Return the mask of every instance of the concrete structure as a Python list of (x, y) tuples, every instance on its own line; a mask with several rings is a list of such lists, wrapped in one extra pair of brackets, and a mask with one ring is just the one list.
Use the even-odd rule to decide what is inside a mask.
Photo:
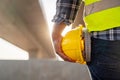
[(86, 65), (82, 65), (73, 63), (66, 62), (52, 61), (48, 60), (50, 61), (44, 60), (31, 60), (27, 61), (0, 61), (0, 80), (91, 80), (91, 78), (87, 69)]
[(0, 0), (0, 37), (6, 40), (23, 49), (29, 52), (30, 54), (30, 58), (51, 58), (55, 58), (53, 47), (51, 42), (51, 38), (49, 32), (47, 24), (43, 14), (42, 7), (39, 3), (39, 0)]
[[(90, 77), (89, 72), (86, 65), (82, 65), (74, 63), (65, 62), (55, 61), (52, 60), (56, 58), (55, 53), (55, 52), (52, 45), (51, 39), (46, 21), (44, 17), (41, 5), (40, 5), (38, 0), (0, 0), (0, 37), (6, 40), (23, 49), (29, 52), (30, 58), (31, 60), (25, 61), (2, 61), (1, 59), (0, 64), (0, 80), (90, 80)], [(45, 60), (39, 60), (37, 59), (47, 59)], [(37, 60), (32, 60), (34, 58)]]

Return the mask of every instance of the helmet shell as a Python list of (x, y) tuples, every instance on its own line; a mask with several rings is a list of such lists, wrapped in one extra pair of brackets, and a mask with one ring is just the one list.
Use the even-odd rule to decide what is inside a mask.
[(84, 27), (80, 26), (78, 27), (77, 27), (74, 29), (73, 29), (66, 33), (62, 40), (62, 49), (65, 55), (74, 60), (77, 62), (82, 63), (80, 64), (85, 64), (86, 63), (83, 56), (84, 46), (84, 42), (82, 32), (82, 28)]

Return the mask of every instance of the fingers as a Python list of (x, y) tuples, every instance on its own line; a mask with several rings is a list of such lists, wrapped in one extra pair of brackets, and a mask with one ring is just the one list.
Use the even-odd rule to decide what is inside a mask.
[(63, 55), (65, 54), (60, 52), (58, 53), (57, 51), (57, 53), (60, 57), (66, 61), (72, 62), (76, 62), (77, 61), (73, 60), (65, 55)]
[(72, 62), (76, 62), (75, 61), (66, 56), (62, 50), (61, 44), (63, 36), (62, 38), (61, 33), (62, 32), (66, 25), (62, 23), (61, 24), (57, 25), (59, 24), (55, 24), (53, 30), (52, 34), (52, 38), (54, 46), (54, 48), (57, 54), (66, 61)]
[(66, 61), (72, 62), (76, 62), (70, 58), (66, 56), (62, 50), (61, 44), (62, 38), (62, 37), (57, 38), (59, 39), (52, 41), (54, 42), (54, 46), (57, 54)]

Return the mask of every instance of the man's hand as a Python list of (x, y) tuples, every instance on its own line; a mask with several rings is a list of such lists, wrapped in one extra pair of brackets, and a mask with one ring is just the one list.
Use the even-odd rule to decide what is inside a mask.
[(61, 44), (62, 38), (61, 34), (64, 29), (64, 28), (67, 26), (63, 23), (59, 24), (55, 24), (53, 28), (52, 36), (54, 47), (56, 51), (57, 54), (66, 61), (72, 62), (76, 62), (75, 61), (65, 55), (62, 50)]

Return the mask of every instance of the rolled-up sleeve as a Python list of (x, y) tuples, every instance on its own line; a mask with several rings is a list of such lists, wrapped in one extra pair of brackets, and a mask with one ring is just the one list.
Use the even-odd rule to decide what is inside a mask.
[(52, 20), (54, 22), (58, 24), (61, 24), (59, 23), (63, 22), (67, 25), (69, 25), (74, 22), (74, 20), (76, 16), (76, 14), (79, 8), (81, 1), (82, 0), (57, 0), (56, 5), (56, 13)]

